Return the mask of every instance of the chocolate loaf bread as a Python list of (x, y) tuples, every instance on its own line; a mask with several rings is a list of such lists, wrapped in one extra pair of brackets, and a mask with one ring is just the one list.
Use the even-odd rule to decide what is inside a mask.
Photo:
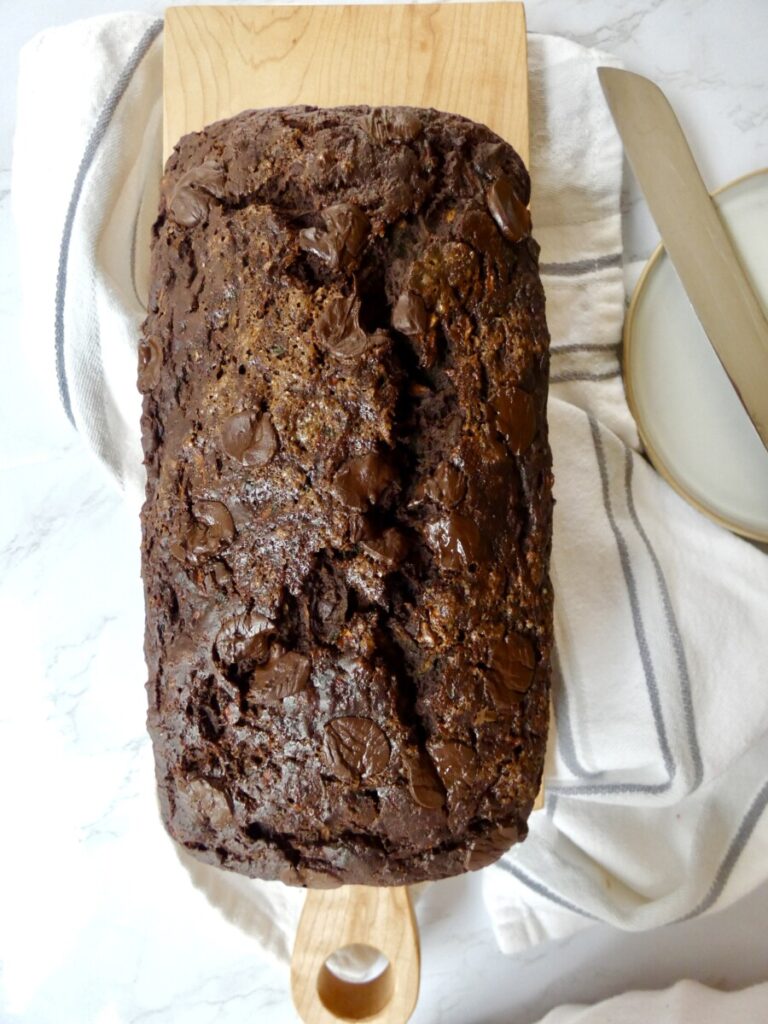
[(547, 729), (552, 600), (548, 575), (552, 502), (546, 419), (548, 340), (535, 243), (530, 236), (528, 175), (516, 152), (482, 125), (434, 110), (303, 107), (247, 112), (182, 139), (167, 164), (153, 244), (151, 301), (139, 351), (147, 486), (142, 528), (149, 708), (163, 818), (170, 833), (197, 857), (249, 875), (309, 886), (410, 883), (483, 867), (524, 836), (542, 772)]

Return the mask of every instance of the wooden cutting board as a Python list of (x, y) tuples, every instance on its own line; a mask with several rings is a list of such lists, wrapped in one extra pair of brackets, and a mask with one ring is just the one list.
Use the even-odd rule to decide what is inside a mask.
[(182, 135), (249, 108), (304, 104), (327, 106), (353, 104), (425, 106), (461, 114), (487, 125), (513, 145), (527, 165), (529, 149), (527, 51), (523, 3), (484, 3), (353, 6), (229, 6), (169, 7), (166, 12), (164, 50), (164, 158)]
[[(246, 109), (299, 104), (330, 106), (350, 104), (425, 106), (461, 114), (485, 124), (513, 145), (526, 163), (529, 159), (528, 85), (525, 20), (522, 2), (354, 6), (228, 6), (171, 7), (166, 11), (164, 51), (164, 158), (182, 135)], [(403, 1024), (411, 1015), (418, 999), (420, 958), (418, 932), (407, 889), (346, 886), (337, 891), (308, 891), (294, 950), (291, 979), (294, 1002), (305, 1024), (331, 1024), (340, 1020), (365, 1020), (371, 1024)], [(343, 981), (325, 963), (337, 949), (360, 943), (380, 949), (390, 964), (382, 974), (364, 983)]]

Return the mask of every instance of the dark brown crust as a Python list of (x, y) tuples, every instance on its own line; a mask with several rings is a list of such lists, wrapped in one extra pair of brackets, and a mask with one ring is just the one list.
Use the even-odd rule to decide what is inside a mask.
[(250, 111), (182, 139), (167, 164), (153, 246), (151, 304), (143, 330), (139, 376), (147, 488), (142, 518), (149, 712), (163, 816), (171, 835), (201, 859), (257, 877), (305, 885), (413, 883), (485, 866), (521, 837), (540, 782), (547, 731), (552, 601), (547, 571), (551, 540), (551, 462), (546, 427), (548, 340), (535, 244), (529, 236), (529, 178), (517, 154), (483, 126), (434, 110), (347, 108)]

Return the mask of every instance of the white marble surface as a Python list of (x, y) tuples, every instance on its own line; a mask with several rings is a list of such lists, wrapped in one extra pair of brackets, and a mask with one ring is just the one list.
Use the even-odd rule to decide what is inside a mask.
[[(140, 1021), (232, 1024), (256, 1018), (276, 1024), (297, 1020), (288, 997), (288, 971), (261, 951), (242, 927), (227, 920), (194, 888), (161, 829), (151, 800), (153, 763), (145, 731), (137, 523), (56, 409), (42, 408), (18, 342), (18, 304), (8, 194), (17, 50), (26, 39), (47, 25), (132, 5), (124, 0), (0, 0), (0, 231), (0, 336), (4, 351), (0, 381), (0, 618), (5, 659), (0, 717), (0, 781), (5, 829), (0, 856), (0, 1019), (9, 1024), (114, 1024)], [(500, 956), (493, 943), (475, 876), (431, 886), (419, 909), (423, 949), (423, 990), (413, 1024), (525, 1024), (563, 1001), (591, 1001), (630, 987), (660, 987), (686, 975), (729, 988), (768, 978), (768, 887), (719, 915), (643, 935), (628, 935), (599, 927), (512, 959)], [(628, 67), (651, 75), (665, 88), (682, 120), (711, 187), (768, 162), (768, 91), (765, 68), (768, 6), (760, 0), (531, 0), (526, 9), (531, 30), (557, 32), (620, 55)], [(627, 259), (647, 256), (657, 239), (645, 205), (631, 181), (624, 192)], [(159, 0), (133, 0), (133, 7), (160, 12)]]

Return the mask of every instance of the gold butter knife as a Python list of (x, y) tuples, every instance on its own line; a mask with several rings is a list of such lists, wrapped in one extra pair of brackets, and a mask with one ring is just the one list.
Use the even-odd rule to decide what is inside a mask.
[(664, 94), (653, 82), (637, 74), (603, 66), (597, 70), (601, 85), (633, 170), (644, 193), (666, 249), (703, 328), (762, 441), (768, 450), (768, 321), (702, 179), (677, 118)]

